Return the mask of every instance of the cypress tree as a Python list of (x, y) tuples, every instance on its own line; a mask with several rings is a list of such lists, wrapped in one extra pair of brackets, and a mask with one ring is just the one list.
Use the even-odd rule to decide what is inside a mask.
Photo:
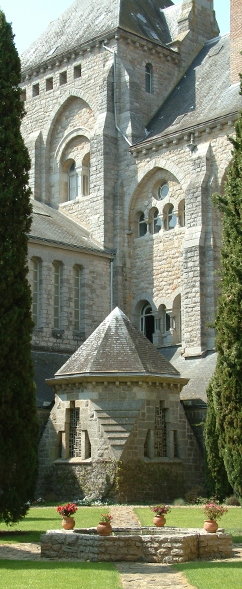
[(221, 480), (221, 473), (225, 470), (230, 484), (238, 495), (242, 497), (242, 116), (241, 112), (235, 125), (235, 138), (229, 138), (233, 146), (232, 155), (232, 162), (227, 175), (224, 195), (214, 195), (214, 202), (222, 213), (221, 285), (222, 289), (215, 324), (217, 332), (216, 345), (218, 356), (216, 368), (208, 390), (208, 412), (205, 430), (205, 440), (208, 468), (216, 488), (222, 492), (223, 482), (226, 487), (226, 480)]
[(7, 523), (20, 520), (27, 512), (28, 508), (27, 502), (32, 498), (36, 482), (37, 472), (37, 456), (38, 426), (36, 412), (35, 390), (30, 348), (32, 327), (31, 308), (31, 295), (27, 277), (27, 235), (30, 229), (31, 219), (30, 189), (28, 185), (28, 174), (30, 167), (30, 160), (20, 132), (21, 121), (24, 115), (24, 110), (20, 95), (19, 85), (21, 78), (20, 60), (14, 42), (11, 25), (6, 22), (4, 13), (0, 10), (0, 518)]

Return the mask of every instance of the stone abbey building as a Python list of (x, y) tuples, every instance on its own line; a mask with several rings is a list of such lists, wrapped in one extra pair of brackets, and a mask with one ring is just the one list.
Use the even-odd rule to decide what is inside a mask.
[[(33, 221), (29, 243), (29, 262), (34, 317), (33, 350), (40, 408), (50, 403), (54, 395), (44, 381), (47, 377), (58, 395), (41, 443), (41, 466), (56, 464), (65, 480), (65, 468), (69, 465), (86, 493), (95, 481), (95, 468), (104, 469), (106, 480), (113, 480), (113, 461), (143, 460), (147, 468), (155, 464), (172, 470), (176, 462), (187, 488), (200, 482), (199, 446), (185, 417), (184, 409), (193, 428), (206, 401), (206, 386), (215, 365), (213, 321), (219, 289), (218, 275), (221, 232), (219, 212), (211, 206), (211, 193), (222, 190), (231, 157), (230, 136), (242, 102), (239, 93), (239, 73), (242, 69), (242, 27), (240, 0), (231, 0), (231, 33), (220, 37), (212, 0), (184, 0), (175, 5), (169, 0), (75, 0), (61, 17), (52, 23), (36, 42), (22, 55), (22, 95), (27, 113), (23, 122), (23, 135), (31, 157), (31, 185), (33, 193)], [(93, 371), (71, 362), (71, 372), (63, 380), (61, 368), (81, 345), (88, 346), (89, 337), (116, 306), (130, 319), (166, 359), (166, 385), (158, 370), (143, 370), (139, 381), (137, 363), (132, 364), (137, 383), (133, 388), (129, 372), (124, 368), (125, 378), (117, 398), (110, 372), (116, 373), (115, 383), (123, 382), (120, 366), (113, 361), (111, 372), (106, 368), (107, 356), (103, 354), (103, 365)], [(121, 421), (115, 431), (123, 452), (111, 451), (110, 435), (99, 419), (110, 419), (111, 426), (123, 411), (133, 411), (136, 416), (128, 430)], [(160, 411), (160, 428), (168, 441), (158, 453), (154, 450), (158, 427), (155, 423), (155, 410)], [(145, 419), (146, 406), (152, 406), (153, 418)], [(100, 450), (98, 436), (105, 438), (106, 450)], [(99, 344), (97, 329), (97, 341), (90, 341), (98, 354)], [(171, 398), (175, 366), (175, 395)], [(178, 488), (172, 495), (181, 496)], [(76, 376), (81, 371), (84, 381)]]

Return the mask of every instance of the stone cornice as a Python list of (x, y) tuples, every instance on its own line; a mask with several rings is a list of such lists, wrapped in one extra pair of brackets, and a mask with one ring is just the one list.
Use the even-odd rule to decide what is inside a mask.
[(55, 240), (47, 239), (36, 236), (29, 235), (28, 238), (30, 243), (35, 243), (39, 245), (40, 243), (43, 245), (74, 251), (80, 251), (80, 252), (97, 256), (109, 258), (109, 259), (113, 260), (115, 255), (113, 251), (109, 251), (107, 250), (101, 251), (97, 249), (86, 246), (75, 245), (73, 244), (69, 244)]
[(127, 374), (123, 373), (114, 373), (92, 374), (73, 374), (62, 376), (56, 376), (55, 378), (46, 380), (46, 384), (56, 389), (66, 391), (66, 385), (69, 384), (88, 384), (87, 383), (108, 385), (110, 383), (114, 383), (118, 386), (124, 384), (130, 385), (135, 383), (138, 384), (148, 383), (151, 385), (157, 384), (159, 386), (165, 384), (175, 388), (186, 385), (189, 381), (189, 379), (178, 376), (163, 374), (165, 375), (142, 373), (138, 374), (132, 373)]
[(180, 143), (185, 143), (193, 151), (194, 147), (196, 147), (196, 139), (203, 134), (209, 135), (215, 129), (219, 130), (226, 125), (229, 127), (228, 132), (230, 132), (238, 116), (238, 111), (229, 113), (220, 117), (199, 123), (195, 125), (189, 126), (180, 130), (156, 136), (150, 139), (147, 139), (140, 143), (131, 146), (130, 151), (134, 158), (146, 156), (149, 151), (158, 151), (169, 146), (176, 145)]
[(128, 44), (132, 44), (135, 47), (154, 55), (155, 54), (166, 59), (168, 61), (172, 59), (177, 65), (180, 57), (177, 48), (171, 48), (158, 42), (149, 40), (118, 27), (108, 32), (103, 36), (97, 37), (89, 41), (74, 47), (61, 53), (51, 56), (47, 59), (32, 67), (27, 67), (22, 69), (22, 82), (28, 81), (28, 80), (41, 74), (50, 73), (53, 69), (61, 67), (62, 68), (71, 61), (76, 62), (84, 56), (84, 55), (96, 50), (102, 50), (103, 44), (107, 45), (110, 41), (122, 39)]

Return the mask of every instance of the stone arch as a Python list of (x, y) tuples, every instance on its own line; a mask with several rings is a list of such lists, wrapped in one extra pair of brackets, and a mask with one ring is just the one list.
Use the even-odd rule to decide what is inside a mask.
[[(133, 224), (136, 214), (140, 208), (139, 197), (147, 183), (148, 186), (150, 178), (154, 177), (154, 181), (158, 186), (159, 180), (159, 173), (164, 176), (164, 180), (169, 175), (169, 181), (173, 183), (178, 185), (182, 192), (182, 196), (179, 200), (183, 197), (184, 199), (184, 193), (183, 188), (178, 178), (166, 167), (155, 166), (147, 171), (136, 185), (130, 200), (128, 215), (127, 222), (128, 220), (128, 229), (133, 228)], [(172, 194), (163, 201), (156, 199), (151, 187), (149, 187), (147, 196), (146, 194), (143, 209), (148, 218), (149, 213), (149, 209), (156, 207), (161, 215), (162, 214), (163, 208), (166, 203), (169, 202), (175, 206), (175, 199)]]
[(135, 324), (143, 333), (149, 340), (153, 342), (153, 337), (155, 330), (155, 323), (157, 315), (157, 311), (151, 296), (147, 293), (143, 293), (135, 299), (132, 304), (132, 318)]
[[(79, 139), (80, 149), (86, 142), (87, 146), (82, 155), (82, 160), (87, 152), (90, 152), (90, 141), (95, 124), (95, 119), (92, 111), (89, 105), (81, 98), (71, 95), (62, 104), (56, 111), (51, 124), (46, 141), (45, 167), (46, 171), (46, 193), (49, 194), (49, 199), (52, 205), (58, 207), (60, 202), (64, 202), (68, 197), (68, 190), (67, 185), (66, 170), (62, 170), (62, 161), (65, 150), (72, 152), (70, 147), (73, 146), (75, 153), (78, 149), (76, 144)], [(80, 175), (80, 183), (82, 174), (81, 169), (81, 163), (78, 164)], [(76, 159), (71, 153), (70, 158), (70, 163)]]

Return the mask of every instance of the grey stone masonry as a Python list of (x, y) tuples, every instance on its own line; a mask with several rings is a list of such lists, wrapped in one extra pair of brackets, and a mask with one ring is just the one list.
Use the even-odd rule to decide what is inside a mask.
[(223, 529), (219, 529), (216, 533), (210, 534), (201, 529), (157, 528), (149, 527), (145, 528), (129, 529), (114, 528), (111, 536), (98, 536), (95, 528), (78, 529), (71, 531), (51, 530), (41, 536), (41, 557), (55, 559), (70, 558), (85, 561), (136, 561), (168, 563), (182, 562), (205, 558), (227, 558), (232, 556), (232, 538), (230, 534), (225, 534)]

